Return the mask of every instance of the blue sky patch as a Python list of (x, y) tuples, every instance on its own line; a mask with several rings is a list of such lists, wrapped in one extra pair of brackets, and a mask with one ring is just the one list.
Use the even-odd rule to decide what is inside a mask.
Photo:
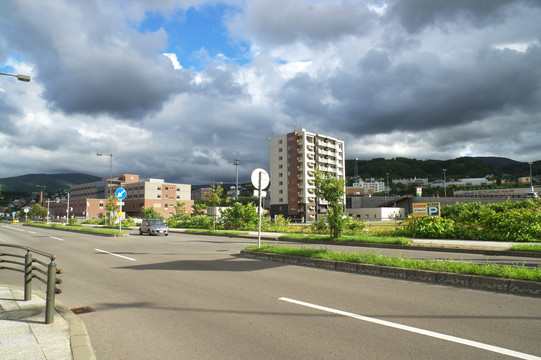
[[(195, 8), (191, 7), (187, 10), (164, 16), (160, 13), (152, 12), (147, 13), (144, 21), (136, 29), (141, 32), (153, 32), (163, 28), (168, 35), (168, 46), (163, 53), (175, 53), (182, 67), (194, 70), (203, 70), (210, 59), (215, 59), (219, 57), (223, 61), (223, 55), (227, 58), (226, 62), (231, 62), (241, 65), (250, 61), (249, 54), (249, 46), (244, 43), (238, 43), (228, 37), (227, 29), (223, 22), (225, 17), (236, 11), (236, 8), (220, 5)], [(205, 50), (202, 55), (201, 49)]]

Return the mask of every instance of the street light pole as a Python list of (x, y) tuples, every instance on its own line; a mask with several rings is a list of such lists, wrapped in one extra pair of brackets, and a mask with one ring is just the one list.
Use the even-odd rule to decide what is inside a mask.
[[(109, 156), (110, 158), (110, 175), (108, 180), (107, 183), (106, 200), (108, 200), (108, 197), (112, 195), (110, 195), (111, 186), (112, 172), (113, 154), (112, 153), (106, 154), (108, 153), (97, 153), (97, 156)], [(112, 214), (110, 214), (110, 218), (112, 218)]]
[(443, 182), (444, 180), (444, 197), (446, 197), (446, 176), (445, 174), (447, 169), (443, 169), (444, 177)]
[(28, 82), (30, 82), (31, 78), (30, 76), (26, 75), (16, 74), (18, 75), (5, 73), (0, 73), (0, 75), (8, 76), (12, 77), (16, 77), (19, 81)]
[(530, 168), (530, 181), (531, 191), (534, 192), (533, 182), (532, 173), (532, 168), (533, 162), (529, 162)]
[(238, 200), (238, 194), (239, 196), (238, 187), (238, 167), (240, 164), (240, 159), (236, 158), (234, 161), (234, 165), (236, 166), (236, 180), (235, 195), (235, 199)]

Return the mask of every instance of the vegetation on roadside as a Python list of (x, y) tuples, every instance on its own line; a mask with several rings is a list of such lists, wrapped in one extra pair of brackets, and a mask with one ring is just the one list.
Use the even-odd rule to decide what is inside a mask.
[(334, 238), (328, 235), (306, 234), (289, 234), (283, 235), (278, 238), (281, 240), (296, 239), (300, 240), (304, 239), (326, 241), (332, 242), (333, 241), (338, 243), (343, 242), (375, 243), (384, 243), (388, 244), (409, 245), (414, 243), (411, 239), (401, 237), (381, 236), (373, 236), (369, 234), (365, 233), (357, 236), (343, 236), (339, 238)]
[(29, 222), (24, 225), (31, 226), (49, 228), (61, 229), (68, 230), (73, 230), (85, 232), (99, 233), (103, 234), (118, 235), (125, 235), (125, 233), (118, 230), (103, 228), (95, 228), (79, 226), (59, 224), (57, 223), (49, 223), (51, 224), (36, 222)]
[(344, 200), (345, 184), (343, 179), (329, 174), (324, 174), (318, 169), (316, 169), (315, 176), (315, 194), (320, 198), (325, 200), (327, 204), (326, 222), (328, 226), (329, 234), (334, 238), (339, 238), (342, 234), (344, 230)]
[(483, 205), (479, 202), (463, 203), (442, 207), (441, 217), (430, 217), (408, 218), (403, 227), (395, 231), (397, 235), (422, 238), (462, 239), (525, 242), (541, 242), (541, 200), (528, 199), (520, 202), (514, 202), (494, 203)]
[(541, 281), (541, 268), (529, 268), (523, 265), (503, 266), (489, 263), (483, 264), (477, 264), (469, 262), (462, 262), (451, 260), (422, 260), (400, 257), (390, 257), (374, 252), (363, 253), (341, 252), (330, 251), (326, 249), (317, 249), (302, 247), (292, 247), (269, 245), (264, 245), (259, 248), (255, 245), (246, 248), (247, 251), (257, 251), (295, 256), (300, 256), (318, 259), (325, 259), (337, 261), (351, 262), (386, 266), (434, 271), (486, 276), (502, 278), (506, 278), (535, 281)]
[(541, 252), (541, 244), (519, 244), (511, 246), (510, 250), (521, 251)]

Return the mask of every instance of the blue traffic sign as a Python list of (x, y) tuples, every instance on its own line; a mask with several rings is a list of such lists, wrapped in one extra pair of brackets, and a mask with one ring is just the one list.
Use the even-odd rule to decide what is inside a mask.
[(115, 192), (115, 196), (120, 200), (124, 199), (127, 195), (127, 191), (126, 190), (122, 188), (118, 188)]

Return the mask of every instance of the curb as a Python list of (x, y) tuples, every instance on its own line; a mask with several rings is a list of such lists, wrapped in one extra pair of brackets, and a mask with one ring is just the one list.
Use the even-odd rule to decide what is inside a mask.
[(333, 260), (316, 259), (304, 257), (242, 250), (239, 255), (246, 258), (271, 261), (282, 262), (297, 265), (331, 270), (345, 272), (356, 273), (375, 276), (379, 276), (445, 285), (469, 288), (479, 290), (492, 291), (522, 295), (541, 297), (541, 282), (489, 277), (476, 275), (460, 274), (414, 269), (401, 268), (359, 263), (333, 261)]
[(68, 322), (69, 328), (70, 344), (73, 357), (74, 360), (96, 360), (85, 325), (84, 325), (83, 321), (68, 308), (59, 301), (55, 301), (55, 310)]

